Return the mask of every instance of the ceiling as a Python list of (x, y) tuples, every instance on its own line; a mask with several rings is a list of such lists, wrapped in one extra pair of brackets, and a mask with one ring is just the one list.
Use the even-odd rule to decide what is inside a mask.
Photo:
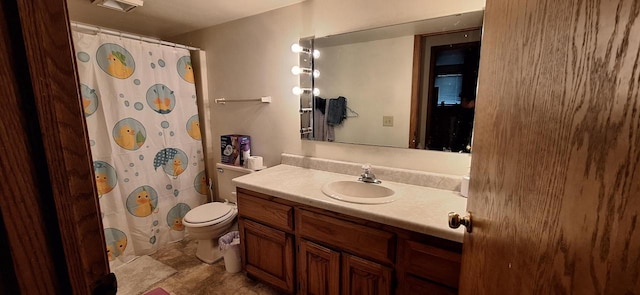
[(189, 0), (185, 1), (165, 0), (145, 0), (144, 5), (126, 13), (93, 5), (91, 0), (67, 0), (70, 19), (74, 21), (147, 36), (166, 38), (227, 22), (298, 3), (305, 0)]

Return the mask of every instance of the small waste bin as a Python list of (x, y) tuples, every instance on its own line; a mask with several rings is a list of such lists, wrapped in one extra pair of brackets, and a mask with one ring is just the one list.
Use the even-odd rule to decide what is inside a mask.
[(239, 231), (232, 231), (224, 235), (219, 238), (219, 248), (223, 256), (226, 271), (230, 273), (235, 273), (240, 271), (242, 267), (241, 266), (240, 239)]

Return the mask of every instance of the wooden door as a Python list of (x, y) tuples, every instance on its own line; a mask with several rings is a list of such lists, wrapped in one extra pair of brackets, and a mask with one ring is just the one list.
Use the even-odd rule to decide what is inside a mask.
[(298, 278), (300, 286), (299, 290), (301, 294), (339, 294), (340, 290), (340, 253), (305, 240), (301, 239), (298, 244), (299, 248), (298, 257)]
[(0, 158), (0, 178), (3, 184), (0, 200), (0, 235), (3, 239), (0, 247), (3, 251), (1, 266), (0, 293), (41, 294), (115, 294), (115, 276), (110, 275), (93, 176), (93, 171), (80, 96), (70, 33), (69, 22), (65, 0), (10, 0), (0, 3), (0, 85), (2, 101), (0, 125), (0, 134), (3, 154)]
[(640, 2), (631, 0), (609, 1), (487, 0), (481, 60), (468, 209), (472, 214), (474, 224), (473, 233), (465, 235), (460, 288), (462, 294), (640, 294), (640, 231), (639, 227), (640, 201)]
[(348, 254), (342, 253), (342, 294), (380, 295), (391, 294), (391, 278), (392, 270), (388, 267)]
[(240, 218), (239, 225), (242, 243), (241, 244), (242, 261), (243, 267), (247, 273), (272, 285), (290, 293), (294, 293), (294, 259), (293, 236), (286, 233), (263, 225), (244, 218)]

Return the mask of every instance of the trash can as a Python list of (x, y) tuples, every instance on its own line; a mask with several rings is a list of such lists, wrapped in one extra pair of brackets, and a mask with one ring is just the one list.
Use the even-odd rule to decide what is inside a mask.
[(224, 235), (219, 238), (219, 248), (223, 256), (226, 271), (230, 273), (235, 273), (239, 272), (242, 268), (241, 264), (240, 241), (240, 236), (238, 231), (233, 231)]

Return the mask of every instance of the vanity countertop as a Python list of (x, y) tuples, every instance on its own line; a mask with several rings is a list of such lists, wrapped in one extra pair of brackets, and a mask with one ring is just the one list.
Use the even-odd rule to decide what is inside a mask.
[(329, 182), (345, 180), (357, 180), (358, 176), (342, 174), (287, 165), (279, 165), (258, 172), (235, 178), (232, 182), (238, 187), (270, 195), (291, 201), (364, 219), (442, 238), (462, 243), (465, 229), (461, 227), (457, 229), (448, 228), (448, 212), (453, 211), (460, 213), (466, 212), (467, 199), (460, 196), (457, 192), (399, 183), (382, 180), (384, 185), (393, 188), (399, 196), (394, 202), (374, 205), (350, 203), (337, 200), (327, 196), (321, 190), (322, 186)]

